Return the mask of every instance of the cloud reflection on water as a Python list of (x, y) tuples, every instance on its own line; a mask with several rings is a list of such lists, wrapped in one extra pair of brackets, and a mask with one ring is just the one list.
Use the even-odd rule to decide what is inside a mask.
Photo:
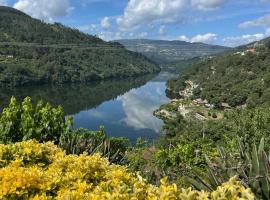
[(150, 82), (142, 87), (138, 89), (134, 89), (122, 96), (118, 98), (122, 103), (123, 109), (126, 115), (121, 121), (125, 122), (127, 125), (132, 127), (136, 129), (150, 129), (158, 133), (160, 132), (163, 124), (162, 120), (158, 119), (153, 116), (153, 112), (162, 104), (166, 103), (168, 100), (164, 94), (165, 86), (164, 82)]

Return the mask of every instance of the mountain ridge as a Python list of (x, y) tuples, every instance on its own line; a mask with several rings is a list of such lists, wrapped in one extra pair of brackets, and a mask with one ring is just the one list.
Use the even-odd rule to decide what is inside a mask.
[(122, 40), (116, 40), (114, 41), (120, 43), (123, 45), (129, 50), (141, 53), (150, 59), (157, 61), (158, 64), (166, 64), (177, 61), (195, 58), (196, 57), (206, 56), (218, 54), (231, 49), (230, 47), (225, 47), (217, 45), (211, 45), (203, 43), (192, 43), (184, 41), (178, 40), (162, 40), (140, 39), (124, 39)]

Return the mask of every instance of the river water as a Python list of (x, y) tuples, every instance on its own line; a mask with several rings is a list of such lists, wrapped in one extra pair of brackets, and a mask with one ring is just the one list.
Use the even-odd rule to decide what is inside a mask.
[(87, 84), (69, 84), (54, 86), (51, 85), (35, 86), (11, 89), (11, 88), (0, 89), (0, 104), (1, 108), (7, 106), (10, 97), (14, 96), (21, 100), (28, 95), (35, 101), (42, 99), (49, 102), (54, 105), (62, 105), (67, 116), (72, 116), (74, 120), (74, 128), (84, 127), (93, 130), (98, 130), (100, 126), (104, 126), (106, 131), (109, 136), (119, 137), (128, 137), (133, 143), (139, 136), (151, 141), (158, 137), (162, 131), (163, 121), (153, 116), (153, 111), (169, 101), (165, 94), (166, 86), (166, 81), (174, 75), (167, 72), (162, 72), (157, 75), (149, 75), (135, 78), (131, 78), (119, 80), (108, 80), (99, 82), (95, 82)]

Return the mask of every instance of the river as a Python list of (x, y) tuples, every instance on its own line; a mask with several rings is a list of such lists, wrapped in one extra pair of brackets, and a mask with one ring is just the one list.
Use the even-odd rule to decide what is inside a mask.
[(152, 141), (160, 135), (162, 131), (163, 121), (153, 116), (153, 111), (169, 101), (165, 94), (166, 86), (166, 81), (174, 75), (165, 71), (157, 75), (149, 75), (140, 77), (117, 80), (109, 80), (84, 84), (74, 84), (33, 86), (20, 88), (4, 88), (0, 89), (0, 104), (1, 108), (6, 106), (11, 96), (14, 96), (21, 100), (28, 95), (35, 101), (42, 99), (49, 102), (54, 105), (63, 105), (66, 116), (72, 116), (74, 120), (74, 128), (82, 127), (92, 130), (97, 130), (100, 126), (104, 126), (106, 131), (109, 136), (118, 137), (128, 137), (133, 143), (139, 137)]

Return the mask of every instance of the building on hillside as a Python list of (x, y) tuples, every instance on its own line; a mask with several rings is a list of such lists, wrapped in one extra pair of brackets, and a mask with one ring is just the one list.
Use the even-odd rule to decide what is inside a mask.
[(255, 54), (257, 52), (256, 49), (257, 48), (249, 48), (251, 49), (247, 49), (246, 52), (248, 53), (249, 52), (253, 54)]

